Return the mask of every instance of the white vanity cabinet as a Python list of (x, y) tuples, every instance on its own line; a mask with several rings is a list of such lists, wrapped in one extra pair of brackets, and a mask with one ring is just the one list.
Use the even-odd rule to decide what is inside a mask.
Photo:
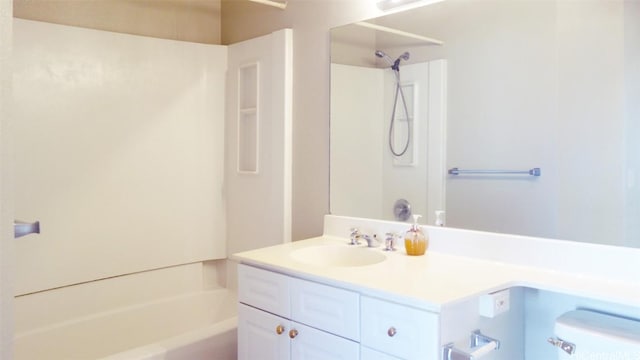
[(439, 348), (439, 315), (400, 304), (362, 295), (356, 292), (301, 279), (242, 264), (238, 268), (239, 321), (238, 326), (238, 360), (296, 359), (387, 360), (438, 359), (440, 355)]
[(239, 287), (238, 291), (239, 305), (238, 320), (238, 360), (301, 359), (351, 360), (360, 358), (359, 335), (359, 293), (299, 279), (244, 265), (239, 265), (238, 272)]

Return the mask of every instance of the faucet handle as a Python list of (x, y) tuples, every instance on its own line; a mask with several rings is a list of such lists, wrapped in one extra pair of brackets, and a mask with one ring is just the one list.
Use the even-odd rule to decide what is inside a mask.
[(360, 240), (361, 236), (359, 229), (354, 227), (350, 229), (350, 241), (349, 245), (359, 245), (360, 243), (359, 238)]
[(395, 244), (395, 242), (398, 236), (397, 234), (392, 232), (389, 232), (385, 234), (385, 246), (384, 251), (396, 251)]

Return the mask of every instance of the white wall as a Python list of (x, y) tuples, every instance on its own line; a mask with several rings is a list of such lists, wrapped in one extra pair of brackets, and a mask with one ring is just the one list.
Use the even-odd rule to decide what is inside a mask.
[(14, 73), (15, 117), (21, 121), (15, 123), (16, 183), (16, 218), (24, 220), (40, 219), (42, 234), (28, 236), (16, 241), (16, 295), (156, 268), (225, 257), (225, 223), (222, 191), (224, 162), (224, 91), (226, 60), (226, 47), (155, 39), (21, 20), (16, 20), (14, 26)]
[(624, 3), (625, 9), (625, 61), (624, 65), (625, 73), (625, 127), (624, 131), (626, 152), (625, 156), (627, 173), (626, 180), (626, 196), (625, 221), (627, 245), (632, 246), (634, 239), (640, 239), (640, 218), (640, 140), (640, 100), (640, 66), (640, 23), (637, 16), (640, 12), (640, 1), (628, 1)]
[[(558, 110), (557, 117), (557, 142), (558, 212), (557, 222), (558, 230), (554, 237), (616, 245), (625, 245), (625, 170), (624, 149), (625, 127), (624, 116), (625, 90), (624, 1), (600, 1), (573, 2), (559, 1), (557, 7), (556, 31), (557, 37)], [(598, 44), (595, 52), (593, 44)]]
[[(445, 42), (443, 46), (422, 46), (385, 49), (392, 53), (411, 52), (412, 61), (447, 59), (447, 168), (457, 167), (463, 169), (527, 169), (540, 166), (543, 170), (543, 177), (448, 176), (446, 188), (447, 226), (550, 237), (556, 234), (556, 205), (554, 201), (556, 195), (555, 156), (556, 152), (555, 131), (557, 104), (554, 96), (547, 96), (556, 92), (555, 48), (554, 44), (555, 8), (551, 2), (467, 1), (446, 1), (432, 5), (432, 11), (421, 22), (420, 32)], [(549, 76), (530, 77), (530, 72), (541, 71)]]
[(383, 206), (383, 152), (386, 148), (384, 127), (385, 121), (384, 73), (381, 69), (335, 64), (331, 64), (332, 71), (331, 92), (332, 96), (331, 109), (331, 135), (332, 143), (330, 163), (332, 167), (330, 183), (330, 205), (335, 214), (358, 214), (364, 217), (380, 219), (385, 217)]

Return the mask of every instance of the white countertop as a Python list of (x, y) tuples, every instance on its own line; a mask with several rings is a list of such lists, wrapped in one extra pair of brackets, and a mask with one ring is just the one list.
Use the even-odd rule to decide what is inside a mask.
[[(438, 313), (445, 306), (480, 295), (512, 287), (528, 287), (625, 305), (636, 306), (640, 305), (640, 279), (635, 281), (624, 276), (618, 278), (578, 271), (558, 270), (551, 266), (536, 266), (530, 262), (524, 265), (514, 261), (506, 262), (447, 253), (447, 247), (439, 244), (442, 233), (432, 237), (430, 248), (424, 256), (407, 256), (403, 248), (395, 252), (383, 252), (381, 248), (368, 248), (361, 246), (363, 251), (375, 251), (385, 254), (386, 260), (372, 265), (345, 267), (317, 266), (297, 261), (290, 255), (294, 250), (310, 246), (338, 244), (348, 247), (348, 239), (329, 235), (235, 254), (232, 259), (244, 263), (267, 268), (295, 276), (355, 290), (367, 295), (382, 297)], [(448, 242), (455, 241), (457, 230), (453, 229)], [(527, 257), (527, 245), (526, 240), (520, 251)], [(639, 258), (630, 266), (637, 267), (640, 262)], [(591, 259), (579, 259), (588, 263)], [(476, 246), (483, 246), (480, 241)]]

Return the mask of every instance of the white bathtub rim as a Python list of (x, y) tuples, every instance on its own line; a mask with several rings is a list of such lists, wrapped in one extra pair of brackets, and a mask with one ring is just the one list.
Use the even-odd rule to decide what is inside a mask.
[(145, 308), (149, 306), (166, 303), (170, 303), (182, 299), (200, 296), (204, 293), (227, 293), (231, 294), (234, 293), (225, 288), (220, 288), (211, 290), (190, 293), (174, 296), (162, 298), (152, 301), (117, 308), (67, 320), (43, 326), (30, 330), (25, 331), (15, 334), (15, 339), (19, 339), (25, 337), (51, 331), (72, 325), (117, 314), (124, 312), (131, 312), (136, 310)]
[[(237, 292), (222, 288), (218, 288), (163, 298), (153, 301), (113, 309), (46, 325), (16, 334), (14, 341), (17, 359), (47, 358), (62, 360), (73, 358), (91, 358), (95, 359), (129, 350), (147, 346), (145, 350), (148, 359), (163, 359), (149, 356), (164, 352), (165, 348), (154, 348), (155, 344), (224, 322), (237, 316)], [(110, 333), (113, 324), (119, 325), (121, 321), (136, 321), (137, 318), (142, 324), (135, 335), (136, 340), (130, 338), (117, 326), (114, 333)], [(194, 304), (193, 311), (184, 312), (171, 310), (175, 306), (184, 309), (187, 304)], [(79, 344), (74, 344), (73, 339), (81, 338), (86, 334), (91, 334), (96, 329), (95, 335), (91, 335)], [(162, 321), (164, 314), (169, 315), (169, 322)], [(148, 328), (147, 321), (154, 323), (154, 327)], [(103, 339), (111, 339), (106, 343)]]

